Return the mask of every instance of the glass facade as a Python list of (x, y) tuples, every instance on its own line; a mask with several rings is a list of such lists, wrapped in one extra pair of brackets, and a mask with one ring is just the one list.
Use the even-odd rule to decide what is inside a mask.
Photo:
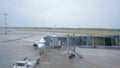
[(51, 46), (54, 44), (56, 44), (53, 46), (57, 45), (55, 46), (67, 45), (67, 37), (69, 40), (69, 45), (72, 46), (120, 46), (120, 35), (116, 35), (102, 36), (89, 36), (85, 35), (87, 36), (57, 36), (53, 38), (52, 36), (46, 37), (47, 39), (47, 44)]

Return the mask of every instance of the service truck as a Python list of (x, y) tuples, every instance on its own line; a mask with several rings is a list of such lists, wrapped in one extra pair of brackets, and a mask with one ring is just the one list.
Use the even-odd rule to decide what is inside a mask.
[(16, 61), (16, 62), (17, 63), (13, 64), (13, 68), (34, 68), (36, 64), (39, 64), (40, 60), (39, 56), (38, 58), (33, 59), (33, 60), (26, 58), (24, 60), (20, 61)]

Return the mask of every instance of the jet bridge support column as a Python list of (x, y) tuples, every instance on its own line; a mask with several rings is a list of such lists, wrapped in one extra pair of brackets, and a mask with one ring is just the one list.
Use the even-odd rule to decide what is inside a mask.
[(67, 34), (67, 45), (68, 55), (69, 53), (69, 48), (70, 50), (69, 41), (69, 34)]
[(113, 36), (111, 36), (111, 46), (113, 46)]
[(87, 35), (87, 47), (88, 45), (89, 35), (88, 37)]
[(95, 47), (94, 38), (94, 34), (92, 37), (92, 46)]
[(119, 48), (120, 46), (120, 34), (119, 36)]
[(104, 47), (106, 43), (105, 42), (105, 37), (103, 35), (103, 45)]

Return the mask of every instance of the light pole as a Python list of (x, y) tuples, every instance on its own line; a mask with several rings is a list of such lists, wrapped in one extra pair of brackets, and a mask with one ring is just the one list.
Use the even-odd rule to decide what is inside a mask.
[(54, 25), (53, 30), (53, 35), (55, 35), (56, 25)]
[(5, 33), (7, 36), (7, 13), (4, 13), (5, 19)]

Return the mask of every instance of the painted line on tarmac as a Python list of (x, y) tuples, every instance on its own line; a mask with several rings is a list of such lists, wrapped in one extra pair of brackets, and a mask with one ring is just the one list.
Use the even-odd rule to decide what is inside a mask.
[(22, 37), (21, 38), (13, 39), (5, 41), (3, 41), (4, 43), (7, 42), (11, 42), (21, 40), (27, 38), (35, 36), (33, 35), (30, 36)]

